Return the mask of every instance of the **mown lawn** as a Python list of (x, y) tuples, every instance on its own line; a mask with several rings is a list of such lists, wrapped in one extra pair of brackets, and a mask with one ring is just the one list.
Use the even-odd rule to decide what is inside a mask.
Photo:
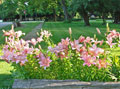
[[(80, 22), (65, 23), (63, 22), (45, 22), (44, 27), (43, 25), (43, 29), (48, 30), (53, 34), (52, 38), (55, 43), (59, 42), (61, 39), (62, 38), (70, 37), (69, 36), (68, 30), (70, 26), (72, 29), (72, 37), (76, 39), (78, 39), (80, 35), (93, 37), (95, 33), (97, 36), (97, 37), (99, 40), (104, 39), (104, 34), (106, 31), (106, 25), (102, 25), (102, 21), (101, 20), (97, 21), (93, 20), (94, 21), (90, 21), (91, 25), (92, 26), (86, 27), (85, 27), (83, 22), (82, 21)], [(10, 70), (12, 70), (12, 67), (10, 65), (3, 61), (0, 61), (0, 89), (3, 87), (12, 86), (13, 80), (13, 78), (11, 76)], [(21, 30), (27, 34), (28, 33), (37, 25), (40, 23), (26, 23), (28, 24), (24, 24), (24, 26), (19, 28), (14, 29), (16, 30)], [(118, 24), (113, 24), (110, 20), (109, 23), (111, 30), (113, 29), (117, 29), (115, 30), (120, 31), (120, 25)], [(2, 31), (0, 28), (0, 44), (3, 44), (4, 42), (4, 36), (3, 38), (2, 34), (3, 36)], [(97, 33), (96, 28), (97, 27), (101, 30), (102, 34), (100, 35)], [(10, 28), (10, 26), (9, 26), (5, 28)]]
[[(12, 78), (10, 70), (11, 71), (13, 69), (10, 64), (9, 64), (5, 62), (0, 60), (0, 89), (3, 89), (1, 88), (6, 89), (11, 89), (14, 79)], [(21, 30), (25, 33), (27, 34), (28, 33), (33, 29), (39, 24), (40, 24), (40, 22), (37, 22), (33, 23), (27, 23), (21, 24), (24, 26), (16, 28), (15, 27), (15, 31), (20, 30)], [(2, 30), (5, 29), (3, 30), (7, 30), (11, 29), (11, 26), (10, 25), (5, 27), (0, 29), (0, 56), (2, 53), (1, 54), (2, 46), (4, 43), (4, 39)]]
[[(90, 20), (91, 26), (85, 27), (83, 22), (82, 21), (80, 22), (64, 23), (62, 22), (46, 22), (44, 25), (43, 29), (48, 30), (53, 34), (52, 38), (55, 43), (59, 42), (61, 39), (62, 38), (70, 37), (69, 36), (68, 30), (70, 26), (72, 29), (72, 38), (77, 39), (82, 35), (84, 36), (88, 36), (93, 37), (95, 33), (97, 36), (97, 37), (99, 40), (104, 39), (104, 34), (106, 31), (106, 25), (102, 25), (102, 21), (101, 20), (97, 21), (93, 21), (95, 20), (91, 21)], [(110, 21), (108, 21), (110, 29), (112, 30), (115, 29), (118, 31), (120, 31), (120, 25), (118, 24), (114, 24)], [(97, 26), (99, 28), (102, 34), (100, 35), (99, 35), (96, 30)]]

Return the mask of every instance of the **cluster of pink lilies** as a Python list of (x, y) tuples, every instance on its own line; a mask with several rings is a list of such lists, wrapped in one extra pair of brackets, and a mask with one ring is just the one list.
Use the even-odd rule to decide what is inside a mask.
[[(21, 32), (22, 31), (17, 31), (15, 32), (13, 28), (9, 31), (5, 31), (3, 30), (5, 38), (6, 36), (5, 40), (6, 42), (3, 49), (3, 56), (0, 57), (5, 60), (5, 61), (9, 63), (10, 62), (15, 62), (16, 64), (20, 63), (21, 67), (23, 64), (24, 66), (26, 62), (28, 62), (27, 56), (30, 54), (30, 55), (35, 54), (36, 54), (37, 61), (38, 59), (39, 61), (40, 66), (44, 66), (44, 68), (49, 67), (49, 65), (52, 60), (50, 60), (50, 57), (44, 56), (45, 55), (41, 53), (40, 49), (36, 48), (35, 47), (36, 44), (44, 40), (41, 38), (44, 36), (49, 37), (51, 34), (46, 31), (41, 32), (41, 36), (37, 38), (37, 40), (34, 38), (30, 40), (25, 41), (24, 39), (20, 39), (21, 36), (26, 34)], [(34, 46), (29, 46), (32, 45)]]
[(99, 68), (103, 67), (106, 68), (107, 64), (108, 64), (105, 59), (100, 59), (99, 55), (104, 55), (104, 49), (97, 47), (97, 45), (102, 45), (103, 41), (97, 41), (92, 38), (88, 37), (86, 38), (82, 36), (79, 36), (81, 37), (77, 40), (71, 41), (69, 38), (63, 39), (62, 40), (59, 44), (58, 42), (58, 45), (52, 48), (53, 47), (49, 47), (49, 51), (56, 54), (56, 56), (62, 59), (65, 58), (69, 58), (68, 53), (69, 55), (69, 50), (75, 51), (75, 54), (79, 54), (79, 56), (84, 62), (83, 66), (84, 65), (86, 65), (91, 66), (92, 64), (98, 66)]
[[(56, 45), (53, 46), (49, 45), (48, 49), (46, 52), (46, 54), (41, 51), (41, 46), (37, 47), (37, 44), (41, 43), (40, 42), (45, 40), (49, 38), (52, 34), (45, 30), (41, 32), (39, 37), (35, 39), (36, 38), (32, 38), (31, 40), (24, 41), (26, 40), (19, 38), (23, 35), (26, 35), (20, 31), (14, 31), (13, 26), (12, 29), (9, 31), (3, 31), (4, 33), (6, 43), (5, 44), (3, 50), (3, 55), (0, 57), (3, 59), (7, 62), (15, 62), (17, 65), (18, 63), (22, 66), (24, 66), (28, 60), (28, 55), (32, 55), (34, 54), (37, 61), (38, 59), (40, 66), (40, 67), (44, 67), (44, 70), (45, 68), (50, 66), (50, 64), (52, 61), (51, 57), (47, 55), (47, 52), (51, 52), (51, 53), (56, 55), (56, 57), (61, 59), (62, 60), (65, 58), (71, 58), (71, 57), (73, 53), (75, 54), (79, 54), (79, 58), (84, 61), (84, 65), (90, 66), (93, 65), (97, 66), (99, 68), (106, 68), (109, 63), (107, 62), (106, 53), (104, 49), (100, 47), (104, 44), (102, 43), (109, 45), (110, 48), (117, 44), (117, 43), (113, 43), (114, 40), (117, 40), (118, 42), (118, 47), (119, 45), (119, 43), (120, 33), (115, 31), (115, 30), (109, 32), (107, 36), (106, 37), (106, 41), (99, 41), (95, 38), (86, 37), (82, 36), (80, 36), (78, 40), (76, 40), (72, 41), (72, 39), (67, 37), (66, 39), (61, 39), (61, 42), (60, 42)], [(71, 28), (69, 31), (71, 36), (72, 33)], [(98, 28), (97, 30), (100, 35), (101, 33), (99, 29)], [(69, 55), (70, 53), (71, 55)]]

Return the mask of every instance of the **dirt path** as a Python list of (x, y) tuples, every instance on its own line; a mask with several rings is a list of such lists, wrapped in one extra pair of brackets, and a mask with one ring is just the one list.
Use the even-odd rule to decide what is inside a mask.
[(44, 23), (45, 22), (39, 22), (41, 23), (37, 26), (30, 32), (22, 39), (27, 40), (29, 40), (33, 38), (36, 38), (37, 36), (37, 34), (36, 33), (40, 31)]

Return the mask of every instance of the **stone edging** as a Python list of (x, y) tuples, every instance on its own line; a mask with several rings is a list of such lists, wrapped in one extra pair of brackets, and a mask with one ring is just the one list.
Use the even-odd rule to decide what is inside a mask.
[(120, 89), (120, 82), (81, 82), (77, 80), (41, 80), (35, 79), (23, 80), (15, 79), (14, 83), (12, 87), (14, 89)]

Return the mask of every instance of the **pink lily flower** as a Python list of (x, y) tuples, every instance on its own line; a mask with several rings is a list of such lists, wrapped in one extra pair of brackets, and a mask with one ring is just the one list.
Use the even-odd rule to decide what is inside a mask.
[(67, 45), (68, 47), (70, 39), (68, 37), (64, 40), (63, 38), (62, 41), (62, 45)]
[(99, 59), (97, 62), (97, 66), (99, 69), (104, 68), (106, 68), (108, 64), (105, 59), (103, 60)]
[(44, 36), (48, 38), (51, 36), (52, 36), (52, 34), (45, 30), (41, 32), (41, 36)]
[(103, 54), (104, 52), (104, 50), (100, 48), (97, 48), (97, 47), (94, 43), (93, 46), (89, 48), (90, 55), (91, 54), (94, 56), (98, 56), (98, 54)]
[(85, 40), (86, 43), (90, 43), (91, 39), (90, 37), (87, 37)]
[(3, 29), (4, 36), (10, 36), (10, 33), (4, 30)]
[(89, 55), (83, 55), (82, 58), (84, 60), (84, 64), (82, 65), (86, 65), (91, 66), (92, 64), (96, 64), (95, 60), (96, 62), (96, 57), (92, 57)]
[(35, 46), (37, 43), (36, 39), (32, 38), (30, 42)]
[(21, 32), (23, 31), (19, 31), (15, 32), (15, 37), (18, 38), (22, 36), (23, 35), (24, 35), (26, 34)]
[(25, 47), (24, 48), (22, 53), (25, 54), (32, 54), (32, 53), (34, 49), (33, 48)]
[(27, 60), (27, 56), (23, 54), (22, 54), (15, 56), (15, 59), (11, 61), (16, 62), (16, 64), (20, 62), (22, 65), (26, 63), (25, 62), (29, 61)]
[(45, 70), (47, 66), (48, 67), (49, 67), (51, 62), (53, 61), (49, 59), (51, 58), (47, 57), (45, 58), (44, 56), (42, 59), (41, 58), (39, 63), (41, 68), (43, 66)]
[(80, 42), (78, 40), (74, 40), (74, 42), (71, 42), (72, 51), (73, 50), (81, 51), (80, 50), (80, 49), (82, 46), (83, 45), (78, 43)]
[(117, 43), (112, 43), (112, 38), (111, 37), (106, 39), (108, 40), (106, 42), (110, 47), (110, 48), (114, 47), (112, 46), (116, 44)]
[(41, 35), (38, 39), (37, 37), (37, 41), (39, 42), (43, 41), (42, 37)]
[(84, 42), (85, 38), (86, 37), (81, 36), (79, 37), (79, 41), (80, 43)]

